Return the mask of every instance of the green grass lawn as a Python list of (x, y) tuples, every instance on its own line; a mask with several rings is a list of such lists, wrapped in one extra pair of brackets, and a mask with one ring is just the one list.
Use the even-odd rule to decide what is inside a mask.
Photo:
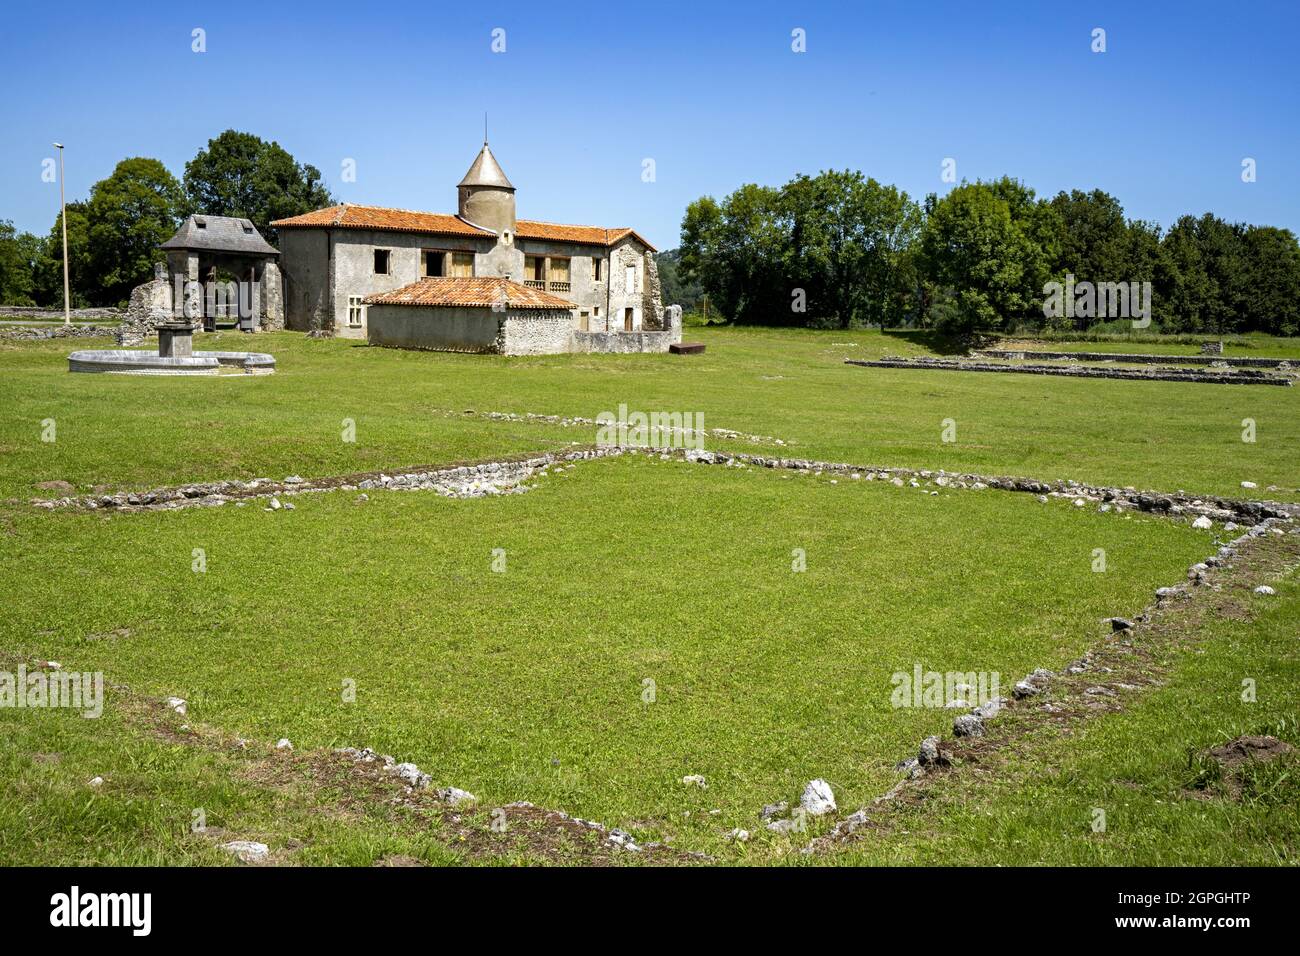
[[(6, 662), (51, 658), (125, 686), (98, 722), (58, 712), (0, 709), (0, 862), (218, 862), (227, 859), (186, 829), (196, 806), (230, 837), (265, 838), (282, 862), (366, 864), (396, 852), (436, 864), (459, 858), (455, 833), (378, 807), (342, 815), (334, 790), (256, 778), (242, 757), (156, 737), (130, 717), (129, 699), (187, 698), (190, 722), (266, 743), (288, 736), (301, 751), (367, 745), (417, 763), (440, 785), (464, 786), (489, 806), (526, 799), (728, 861), (780, 860), (796, 842), (763, 833), (743, 849), (724, 840), (732, 826), (758, 830), (757, 810), (824, 776), (847, 812), (887, 790), (922, 736), (947, 730), (952, 713), (891, 707), (892, 673), (913, 669), (999, 672), (1005, 689), (1035, 666), (1059, 667), (1104, 636), (1103, 617), (1133, 614), (1213, 549), (1213, 534), (1176, 522), (993, 491), (940, 491), (625, 455), (542, 476), (528, 494), (459, 501), (413, 491), (298, 495), (294, 512), (267, 513), (258, 505), (116, 515), (30, 508), (38, 482), (60, 479), (86, 490), (153, 487), (206, 479), (330, 475), (532, 453), (592, 441), (594, 430), (466, 415), (500, 410), (590, 417), (619, 408), (705, 413), (705, 425), (784, 439), (786, 447), (711, 440), (710, 446), (875, 464), (957, 469), (1239, 495), (1245, 479), (1297, 500), (1297, 390), (929, 373), (844, 366), (843, 358), (929, 353), (923, 337), (873, 333), (692, 329), (705, 356), (558, 356), (522, 359), (402, 352), (281, 333), (250, 340), (279, 359), (275, 376), (196, 379), (69, 375), (65, 353), (88, 342), (0, 342), (0, 446), (0, 654)], [(1235, 642), (1188, 661), (1179, 681), (1143, 708), (1106, 718), (1078, 748), (1062, 742), (1052, 780), (1034, 779), (1032, 766), (924, 822), (928, 837), (845, 851), (844, 861), (980, 860), (979, 839), (995, 837), (1014, 860), (1119, 861), (1139, 840), (1098, 858), (1044, 811), (1034, 788), (1049, 789), (1061, 819), (1108, 786), (1106, 755), (1141, 740), (1132, 770), (1155, 780), (1141, 827), (1172, 827), (1180, 842), (1153, 842), (1145, 860), (1177, 860), (1185, 842), (1234, 832), (1243, 816), (1169, 825), (1155, 793), (1207, 721), (1225, 729), (1251, 723), (1199, 700), (1197, 688), (1252, 668), (1290, 681), (1269, 707), (1297, 707), (1297, 685), (1279, 658), (1296, 604), (1293, 587), (1279, 596), (1280, 618), (1236, 623)], [(1238, 855), (1283, 860), (1295, 844), (1288, 820), (1262, 817), (1271, 850)], [(1198, 732), (1178, 714), (1191, 701), (1206, 707)], [(225, 332), (198, 345), (229, 348), (250, 339)], [(1242, 418), (1257, 420), (1258, 442), (1241, 442)], [(957, 442), (940, 441), (944, 418), (957, 421)], [(1108, 572), (1091, 571), (1095, 548), (1106, 550)], [(492, 572), (493, 549), (505, 549), (507, 571)], [(55, 420), (57, 441), (40, 441), (44, 419)], [(194, 548), (206, 552), (207, 572), (193, 573)], [(792, 572), (793, 550), (806, 552), (807, 571)], [(687, 774), (703, 774), (707, 790), (682, 785)], [(355, 421), (356, 442), (341, 440), (344, 419)], [(356, 702), (343, 700), (343, 681), (356, 681)]]
[[(791, 454), (871, 464), (957, 469), (1239, 495), (1243, 479), (1280, 488), (1272, 497), (1300, 500), (1300, 389), (976, 375), (844, 366), (843, 359), (927, 353), (916, 335), (709, 328), (691, 332), (709, 347), (704, 356), (558, 356), (515, 358), (420, 353), (370, 348), (345, 340), (310, 340), (292, 333), (258, 336), (256, 347), (276, 354), (280, 366), (275, 376), (192, 379), (70, 375), (66, 371), (67, 342), (0, 343), (4, 413), (0, 418), (0, 496), (27, 499), (38, 482), (60, 479), (82, 486), (142, 487), (205, 479), (328, 475), (518, 453), (592, 440), (592, 432), (528, 423), (491, 423), (462, 415), (466, 409), (595, 417), (624, 403), (631, 409), (702, 412), (706, 425), (786, 439)], [(200, 347), (231, 347), (247, 340), (235, 332), (200, 337)], [(42, 443), (42, 421), (55, 421), (58, 441)], [(341, 441), (344, 419), (356, 422), (356, 442)], [(1243, 419), (1255, 421), (1256, 442), (1242, 442)], [(956, 422), (956, 443), (941, 441), (946, 418)]]
[[(670, 462), (638, 456), (590, 463), (545, 478), (528, 494), (467, 502), (402, 492), (300, 496), (291, 514), (250, 507), (105, 517), (67, 514), (22, 517), (9, 535), (7, 622), (12, 649), (106, 675), (156, 699), (176, 694), (190, 701), (189, 717), (262, 741), (287, 736), (301, 747), (368, 746), (417, 762), (442, 783), (463, 786), (495, 804), (528, 799), (714, 853), (732, 826), (751, 826), (763, 804), (796, 797), (809, 778), (826, 777), (848, 807), (864, 802), (894, 781), (893, 764), (952, 719), (942, 711), (891, 708), (892, 673), (914, 669), (999, 672), (1005, 689), (1035, 666), (1058, 666), (1103, 632), (1102, 617), (1135, 611), (1209, 549), (1209, 534), (1157, 519), (1110, 515), (993, 492), (943, 492)], [(1092, 572), (1092, 548), (1108, 552), (1108, 572)], [(195, 547), (207, 550), (207, 573), (190, 571)], [(505, 548), (507, 572), (491, 571), (492, 549)], [(357, 703), (342, 701), (343, 679), (357, 681)], [(687, 774), (704, 774), (707, 791), (682, 787)], [(805, 549), (808, 571), (791, 571), (794, 548)], [(646, 678), (656, 682), (655, 703), (641, 700)]]

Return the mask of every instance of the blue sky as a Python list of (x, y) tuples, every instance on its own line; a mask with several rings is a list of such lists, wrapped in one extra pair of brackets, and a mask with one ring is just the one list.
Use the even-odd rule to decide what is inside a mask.
[[(1212, 211), (1228, 219), (1300, 228), (1300, 3), (1173, 3), (675, 3), (470, 4), (423, 3), (9, 4), (0, 48), (7, 88), (0, 107), (0, 218), (45, 234), (58, 210), (58, 188), (39, 177), (53, 139), (66, 143), (68, 199), (81, 198), (125, 156), (158, 157), (177, 175), (209, 138), (230, 127), (277, 140), (299, 160), (318, 166), (335, 195), (346, 201), (455, 212), (455, 185), (473, 160), (488, 111), (493, 149), (518, 190), (518, 212), (524, 218), (636, 228), (662, 249), (676, 245), (683, 208), (701, 194), (723, 195), (744, 182), (780, 184), (796, 173), (850, 167), (920, 196), (952, 188), (939, 179), (943, 158), (955, 158), (959, 179), (1015, 175), (1044, 195), (1068, 188), (1102, 188), (1118, 196), (1129, 215), (1169, 225), (1179, 214)], [(1257, 182), (1241, 182), (1242, 158), (1257, 160)], [(807, 53), (791, 52), (791, 30), (806, 30)], [(1090, 51), (1093, 28), (1106, 29), (1106, 53)], [(191, 51), (194, 28), (206, 30), (207, 53)], [(506, 52), (491, 52), (493, 29), (505, 29)], [(356, 160), (357, 182), (340, 181), (345, 159)], [(641, 181), (645, 158), (655, 159), (655, 182)]]

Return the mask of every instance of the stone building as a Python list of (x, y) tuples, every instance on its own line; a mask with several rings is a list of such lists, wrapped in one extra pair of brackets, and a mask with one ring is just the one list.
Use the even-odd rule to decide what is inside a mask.
[(680, 309), (663, 310), (653, 247), (632, 229), (554, 224), (516, 218), (515, 191), (486, 142), (459, 185), (457, 215), (344, 204), (273, 222), (280, 238), (286, 326), (291, 329), (318, 330), (380, 344), (419, 348), (534, 354), (573, 351), (664, 351), (680, 338)]
[(155, 264), (155, 278), (134, 288), (118, 338), (121, 344), (135, 345), (154, 332), (159, 323), (184, 317), (210, 331), (221, 325), (248, 331), (283, 328), (282, 287), (277, 250), (265, 241), (249, 219), (198, 214), (187, 217), (174, 235), (160, 246), (167, 262)]

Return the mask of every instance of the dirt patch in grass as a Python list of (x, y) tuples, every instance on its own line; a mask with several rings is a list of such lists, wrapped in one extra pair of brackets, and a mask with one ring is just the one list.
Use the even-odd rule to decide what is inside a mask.
[(1227, 770), (1235, 770), (1248, 761), (1266, 762), (1293, 753), (1294, 747), (1272, 736), (1242, 735), (1224, 744), (1209, 750), (1206, 754)]
[[(636, 845), (627, 834), (561, 812), (518, 802), (496, 807), (473, 805), (451, 806), (440, 797), (435, 787), (413, 787), (379, 761), (364, 764), (336, 751), (276, 749), (270, 744), (242, 739), (206, 725), (191, 723), (162, 702), (145, 698), (119, 687), (121, 706), (131, 724), (169, 743), (223, 752), (244, 760), (234, 776), (255, 786), (280, 791), (291, 801), (312, 801), (310, 812), (357, 824), (376, 814), (390, 815), (417, 832), (431, 831), (438, 840), (471, 862), (501, 860), (533, 864), (542, 863), (597, 866), (649, 864), (683, 865), (701, 862), (706, 858), (661, 844)], [(293, 864), (292, 852), (304, 844), (286, 837), (263, 865)], [(375, 864), (385, 866), (419, 866), (425, 864), (408, 856), (389, 855)], [(233, 832), (229, 827), (214, 832), (224, 837)]]

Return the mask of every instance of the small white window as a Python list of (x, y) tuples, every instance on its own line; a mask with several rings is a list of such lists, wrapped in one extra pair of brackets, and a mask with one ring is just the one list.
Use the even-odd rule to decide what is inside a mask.
[(635, 293), (636, 279), (636, 269), (635, 265), (628, 265), (626, 268), (626, 277), (625, 284), (627, 294)]
[(362, 304), (363, 296), (348, 296), (348, 326), (351, 328), (360, 328), (363, 323), (364, 305)]

